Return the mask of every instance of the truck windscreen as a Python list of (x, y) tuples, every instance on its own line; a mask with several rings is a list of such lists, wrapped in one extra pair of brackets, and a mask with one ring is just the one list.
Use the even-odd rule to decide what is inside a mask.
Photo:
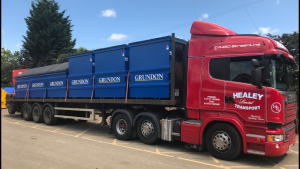
[(292, 63), (284, 62), (282, 60), (276, 59), (271, 59), (270, 62), (270, 83), (271, 87), (275, 88), (282, 91), (294, 91), (293, 74), (294, 72)]

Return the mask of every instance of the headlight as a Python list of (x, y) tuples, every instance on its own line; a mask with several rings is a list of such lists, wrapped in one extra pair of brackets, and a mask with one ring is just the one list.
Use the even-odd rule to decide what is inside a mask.
[(283, 135), (268, 135), (267, 137), (267, 141), (270, 142), (278, 142), (283, 141)]

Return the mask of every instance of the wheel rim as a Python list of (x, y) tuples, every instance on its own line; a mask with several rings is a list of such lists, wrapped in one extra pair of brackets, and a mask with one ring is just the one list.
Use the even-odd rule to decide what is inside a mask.
[(225, 153), (226, 152), (229, 150), (230, 150), (231, 146), (231, 139), (230, 137), (226, 132), (222, 131), (218, 131), (217, 133), (216, 131), (212, 137), (212, 144), (213, 146), (217, 151)]
[(34, 108), (32, 114), (34, 120), (37, 121), (37, 120), (39, 116), (39, 112), (37, 108)]
[(51, 114), (49, 110), (46, 110), (44, 113), (44, 120), (47, 122), (51, 121), (50, 120), (50, 114)]
[(24, 106), (23, 115), (25, 119), (28, 118), (29, 114), (29, 108), (26, 106), (25, 108)]
[(154, 133), (154, 126), (150, 121), (146, 120), (142, 123), (141, 128), (141, 132), (143, 135), (143, 136), (147, 138), (151, 137)]
[(118, 134), (123, 135), (126, 133), (127, 129), (127, 124), (125, 120), (123, 119), (119, 119), (116, 124), (116, 127)]

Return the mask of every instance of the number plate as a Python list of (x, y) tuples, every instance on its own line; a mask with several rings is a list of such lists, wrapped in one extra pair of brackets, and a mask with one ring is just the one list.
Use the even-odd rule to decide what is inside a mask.
[(288, 150), (291, 150), (293, 146), (293, 144), (290, 145)]

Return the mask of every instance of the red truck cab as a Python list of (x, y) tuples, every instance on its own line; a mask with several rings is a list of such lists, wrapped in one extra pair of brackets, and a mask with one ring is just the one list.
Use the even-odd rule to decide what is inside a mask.
[[(211, 154), (219, 158), (228, 159), (226, 156), (235, 156), (235, 154), (230, 152), (230, 148), (234, 148), (233, 142), (241, 141), (242, 148), (244, 153), (268, 156), (278, 156), (282, 155), (288, 151), (290, 146), (294, 145), (296, 139), (294, 119), (296, 119), (297, 107), (296, 95), (291, 75), (295, 61), (294, 57), (290, 55), (289, 51), (280, 43), (270, 38), (251, 34), (247, 35), (239, 34), (228, 29), (212, 23), (201, 21), (195, 21), (190, 29), (191, 37), (189, 44), (187, 86), (187, 116), (192, 119), (199, 119), (203, 122), (200, 128), (195, 128), (192, 130), (182, 130), (182, 136), (186, 131), (194, 136), (192, 137), (181, 137), (182, 141), (193, 144), (198, 141), (202, 145), (206, 145)], [(237, 133), (228, 134), (224, 131), (218, 132), (218, 127), (212, 126), (217, 123), (224, 125), (218, 125), (225, 128), (227, 124), (239, 132), (239, 139), (228, 137)], [(214, 127), (216, 130), (209, 131)]]

